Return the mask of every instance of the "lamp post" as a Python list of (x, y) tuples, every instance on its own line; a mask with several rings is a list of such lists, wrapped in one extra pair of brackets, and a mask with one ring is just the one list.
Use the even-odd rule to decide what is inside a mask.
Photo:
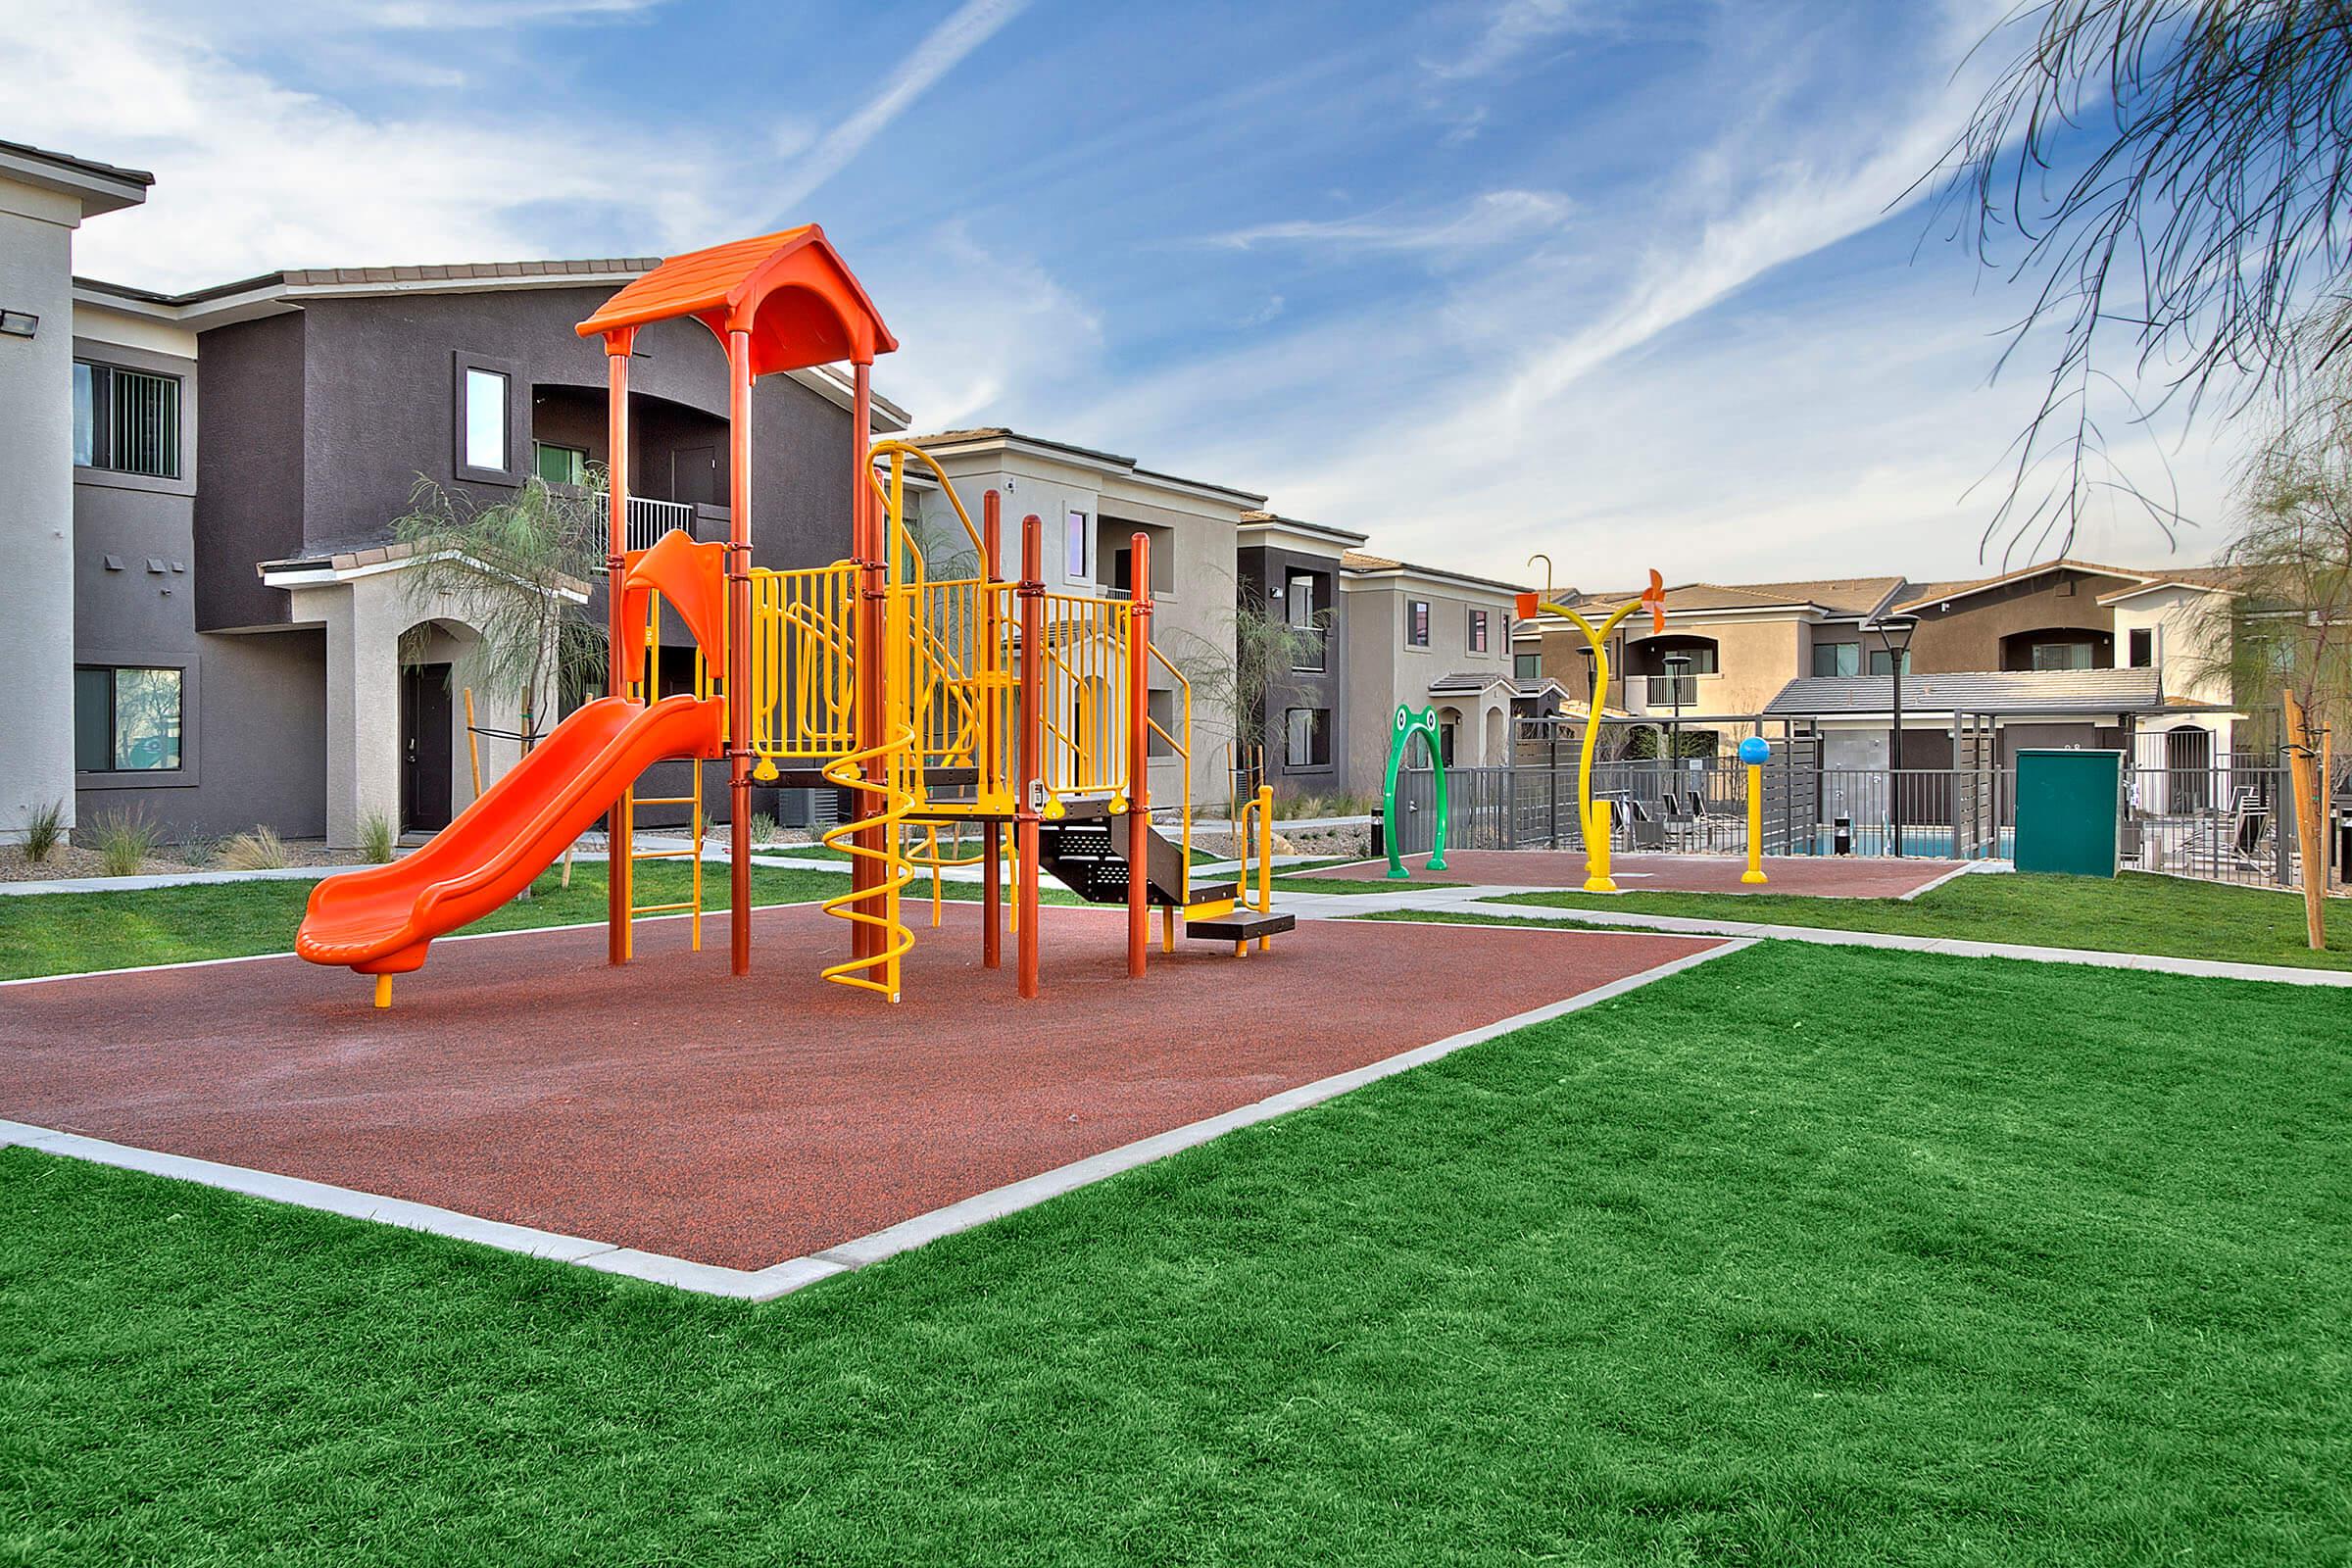
[(1888, 783), (1890, 853), (1898, 858), (1904, 854), (1902, 843), (1903, 819), (1900, 796), (1902, 760), (1902, 682), (1908, 648), (1919, 623), (1916, 616), (1883, 616), (1869, 626), (1888, 655), (1891, 683), (1891, 721)]
[(1681, 683), (1693, 662), (1690, 656), (1685, 653), (1669, 653), (1662, 662), (1667, 670), (1670, 683), (1671, 715), (1667, 750), (1670, 767), (1680, 766), (1679, 723), (1682, 701)]

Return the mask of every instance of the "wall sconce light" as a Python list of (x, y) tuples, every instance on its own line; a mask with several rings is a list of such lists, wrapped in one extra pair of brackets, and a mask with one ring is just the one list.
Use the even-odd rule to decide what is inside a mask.
[(29, 339), (37, 334), (38, 315), (18, 311), (0, 310), (0, 333)]

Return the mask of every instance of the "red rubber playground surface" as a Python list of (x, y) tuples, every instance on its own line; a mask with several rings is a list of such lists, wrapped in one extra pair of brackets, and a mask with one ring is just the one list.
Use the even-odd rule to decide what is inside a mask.
[(605, 966), (602, 927), (442, 942), (421, 973), (399, 978), (391, 1011), (374, 1012), (365, 979), (285, 956), (0, 987), (0, 1119), (322, 1182), (702, 1262), (752, 1270), (825, 1249), (999, 1186), (1708, 951), (1712, 939), (1318, 920), (1239, 961), (1221, 944), (1154, 955), (1145, 981), (1127, 980), (1119, 913), (1051, 906), (1044, 912), (1045, 998), (1021, 1004), (1009, 973), (979, 968), (977, 910), (951, 905), (944, 931), (918, 927), (902, 1004), (817, 982), (814, 969), (843, 954), (843, 925), (807, 906), (757, 912), (753, 976), (728, 977), (724, 917), (707, 924), (704, 953), (687, 953), (682, 923), (649, 924), (631, 968)]
[[(1905, 858), (1900, 859), (1854, 857), (1765, 857), (1763, 866), (1769, 881), (1761, 887), (1741, 883), (1745, 860), (1736, 856), (1679, 856), (1620, 853), (1612, 858), (1611, 874), (1621, 892), (1762, 893), (1827, 897), (1889, 898), (1906, 896), (1963, 868), (1965, 862)], [(1539, 889), (1581, 889), (1587, 872), (1583, 851), (1524, 851), (1449, 850), (1444, 870), (1425, 873), (1433, 881)], [(1299, 876), (1357, 881), (1386, 874), (1386, 860), (1368, 860), (1295, 873)], [(1427, 856), (1407, 856), (1404, 862), (1418, 874), (1424, 873)]]

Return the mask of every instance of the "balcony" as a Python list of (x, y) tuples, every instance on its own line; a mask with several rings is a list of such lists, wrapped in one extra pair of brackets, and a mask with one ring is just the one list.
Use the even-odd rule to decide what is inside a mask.
[(1644, 683), (1644, 705), (1647, 712), (1672, 711), (1678, 707), (1685, 710), (1694, 710), (1698, 704), (1699, 676), (1649, 675), (1642, 678)]
[[(727, 508), (632, 496), (627, 499), (625, 528), (626, 549), (633, 552), (649, 548), (664, 533), (680, 530), (697, 539), (723, 537), (730, 513)], [(609, 493), (596, 491), (591, 497), (600, 513), (609, 510)]]

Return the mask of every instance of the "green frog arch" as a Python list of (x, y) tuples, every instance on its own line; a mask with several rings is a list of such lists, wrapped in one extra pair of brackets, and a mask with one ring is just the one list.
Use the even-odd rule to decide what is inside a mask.
[(1433, 851), (1427, 862), (1427, 869), (1444, 870), (1448, 813), (1447, 789), (1440, 727), (1434, 709), (1416, 710), (1399, 704), (1394, 715), (1384, 790), (1384, 819), (1391, 879), (1409, 878), (1399, 847), (1396, 790), (1398, 775), (1416, 736), (1423, 742), (1433, 769), (1435, 815)]

